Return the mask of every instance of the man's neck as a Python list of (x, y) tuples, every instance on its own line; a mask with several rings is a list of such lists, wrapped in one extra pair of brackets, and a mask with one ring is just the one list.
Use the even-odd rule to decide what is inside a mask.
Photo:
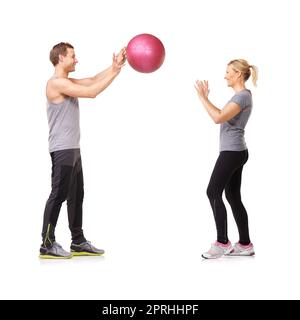
[(69, 72), (66, 71), (62, 68), (57, 66), (55, 69), (54, 75), (59, 78), (68, 78), (68, 76)]

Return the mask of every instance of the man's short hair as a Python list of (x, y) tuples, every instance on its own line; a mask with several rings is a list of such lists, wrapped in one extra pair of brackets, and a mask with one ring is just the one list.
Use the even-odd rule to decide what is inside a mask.
[(55, 67), (58, 64), (59, 60), (59, 55), (67, 56), (67, 49), (69, 48), (74, 49), (74, 47), (70, 44), (66, 42), (60, 42), (54, 46), (50, 52), (50, 60)]

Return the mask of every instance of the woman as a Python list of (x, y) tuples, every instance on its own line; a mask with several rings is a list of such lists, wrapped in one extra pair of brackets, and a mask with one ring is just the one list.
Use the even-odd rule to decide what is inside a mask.
[[(235, 94), (221, 111), (208, 100), (209, 89), (208, 81), (196, 81), (195, 87), (202, 103), (209, 115), (216, 124), (221, 124), (220, 133), (220, 153), (215, 165), (207, 190), (207, 194), (213, 211), (217, 230), (217, 241), (213, 243), (210, 249), (201, 256), (208, 259), (218, 258), (227, 255), (250, 256), (254, 255), (254, 247), (250, 240), (248, 226), (248, 218), (246, 210), (241, 200), (241, 196), (240, 191), (243, 166), (248, 161), (248, 152), (244, 137), (244, 130), (252, 110), (252, 96), (251, 91), (246, 88), (245, 83), (252, 74), (252, 82), (256, 87), (257, 75), (257, 68), (242, 59), (230, 61), (227, 66), (225, 78), (229, 87), (233, 89)], [(230, 205), (238, 228), (239, 236), (239, 241), (233, 247), (228, 239), (227, 230), (227, 215), (225, 206), (222, 197), (223, 190)]]

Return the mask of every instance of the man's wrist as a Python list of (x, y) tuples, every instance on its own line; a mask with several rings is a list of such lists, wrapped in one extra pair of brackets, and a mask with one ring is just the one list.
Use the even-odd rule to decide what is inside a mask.
[(116, 67), (112, 65), (111, 67), (111, 71), (113, 75), (118, 75), (120, 73), (121, 69), (122, 68)]

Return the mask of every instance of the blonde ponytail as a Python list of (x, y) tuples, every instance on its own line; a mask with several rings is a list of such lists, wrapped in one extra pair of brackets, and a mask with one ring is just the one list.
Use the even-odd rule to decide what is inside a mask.
[(250, 65), (252, 66), (249, 66), (252, 70), (251, 74), (252, 78), (253, 85), (256, 87), (257, 86), (258, 74), (258, 68), (254, 65)]

